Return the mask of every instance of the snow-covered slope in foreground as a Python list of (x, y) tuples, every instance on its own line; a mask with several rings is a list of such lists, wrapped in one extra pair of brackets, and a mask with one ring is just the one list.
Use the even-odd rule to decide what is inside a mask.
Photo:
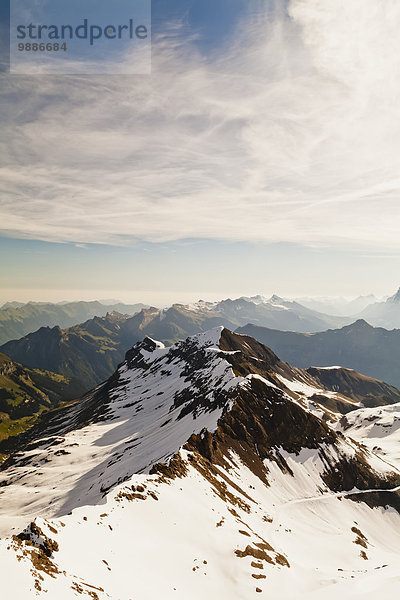
[[(119, 600), (192, 599), (250, 599), (262, 595), (276, 600), (325, 598), (391, 598), (400, 588), (399, 560), (400, 526), (398, 488), (400, 481), (397, 469), (330, 426), (278, 386), (301, 373), (280, 362), (274, 354), (255, 340), (219, 329), (189, 339), (167, 350), (149, 339), (136, 346), (113, 378), (95, 393), (51, 419), (29, 446), (6, 465), (1, 498), (4, 528), (16, 527), (17, 534), (0, 541), (0, 563), (7, 575), (2, 583), (5, 596), (20, 600), (32, 597), (67, 599), (79, 597)], [(38, 515), (26, 528), (19, 526), (21, 516)]]

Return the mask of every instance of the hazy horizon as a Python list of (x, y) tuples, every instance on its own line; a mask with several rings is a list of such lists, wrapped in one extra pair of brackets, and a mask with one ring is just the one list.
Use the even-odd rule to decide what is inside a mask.
[(280, 294), (278, 290), (262, 292), (264, 291), (245, 293), (238, 291), (221, 295), (206, 293), (174, 295), (174, 291), (164, 295), (157, 300), (157, 296), (151, 292), (145, 292), (141, 295), (123, 290), (98, 290), (94, 292), (90, 290), (70, 290), (66, 292), (54, 289), (46, 290), (25, 289), (23, 290), (2, 290), (0, 297), (0, 306), (12, 302), (25, 303), (51, 303), (58, 304), (66, 302), (77, 302), (82, 301), (87, 302), (96, 301), (110, 305), (119, 303), (128, 304), (134, 304), (139, 303), (160, 308), (168, 307), (174, 304), (191, 304), (199, 301), (214, 302), (229, 299), (236, 299), (244, 297), (262, 296), (269, 300), (274, 294), (288, 300), (300, 300), (331, 301), (346, 301), (350, 302), (361, 297), (372, 296), (378, 301), (384, 301), (398, 290), (393, 290), (385, 295), (369, 294), (361, 294), (354, 296), (314, 296), (310, 295), (306, 296)]

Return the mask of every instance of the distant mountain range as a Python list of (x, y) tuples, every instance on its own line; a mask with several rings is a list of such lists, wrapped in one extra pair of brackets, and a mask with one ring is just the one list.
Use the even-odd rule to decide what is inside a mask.
[(350, 322), (350, 318), (332, 316), (310, 309), (294, 301), (284, 299), (274, 294), (271, 298), (267, 299), (258, 296), (251, 298), (240, 298), (236, 300), (227, 300), (217, 303), (211, 307), (215, 312), (219, 313), (227, 319), (234, 325), (240, 326), (250, 322), (258, 325), (278, 328), (284, 330), (291, 330), (305, 332), (311, 332), (322, 331), (330, 327), (338, 327)]
[(296, 298), (297, 302), (313, 310), (328, 314), (351, 317), (357, 315), (370, 305), (379, 301), (372, 293), (371, 295), (360, 296), (354, 299), (338, 298)]
[(292, 302), (287, 302), (275, 296), (268, 301), (259, 303), (242, 298), (235, 300), (227, 300), (217, 303), (200, 302), (193, 305), (184, 305), (176, 304), (165, 310), (154, 308), (145, 308), (132, 317), (112, 311), (103, 317), (93, 317), (82, 324), (63, 329), (58, 326), (52, 328), (44, 327), (17, 340), (8, 341), (0, 347), (0, 351), (31, 368), (47, 369), (79, 380), (87, 391), (108, 377), (123, 359), (126, 351), (134, 344), (147, 336), (160, 340), (164, 343), (171, 344), (190, 335), (218, 326), (223, 326), (233, 329), (250, 321), (261, 324), (273, 324), (291, 326), (304, 330), (323, 328), (336, 322), (337, 320), (312, 311)]
[[(400, 366), (395, 362), (400, 348), (399, 332), (373, 329), (364, 319), (351, 324), (349, 317), (333, 317), (305, 307), (298, 303), (273, 296), (267, 299), (259, 295), (210, 303), (202, 301), (189, 305), (175, 304), (166, 309), (143, 308), (130, 317), (128, 311), (135, 312), (142, 305), (122, 306), (125, 312), (110, 311), (105, 315), (96, 316), (69, 327), (61, 325), (43, 327), (18, 339), (11, 340), (0, 346), (0, 351), (28, 367), (49, 370), (80, 381), (82, 391), (87, 391), (109, 377), (123, 359), (126, 351), (134, 344), (147, 336), (169, 345), (188, 336), (220, 326), (249, 333), (272, 348), (284, 359), (299, 367), (341, 365), (400, 386)], [(33, 313), (55, 319), (61, 309), (64, 319), (76, 319), (79, 311), (104, 313), (108, 307), (98, 302), (55, 305), (41, 305), (31, 304), (18, 308), (9, 307), (0, 311), (0, 331), (2, 315)], [(400, 312), (400, 291), (385, 302), (370, 305), (367, 311), (392, 319)], [(28, 321), (16, 322), (9, 318), (5, 322), (15, 327), (27, 326)]]
[(109, 313), (104, 317), (95, 317), (80, 325), (75, 325), (67, 329), (44, 327), (16, 341), (9, 341), (1, 347), (3, 352), (15, 360), (31, 368), (43, 369), (59, 373), (66, 377), (72, 377), (80, 382), (80, 393), (87, 391), (110, 376), (117, 366), (123, 359), (126, 351), (132, 344), (124, 343), (124, 336), (121, 327), (127, 322), (129, 318), (118, 313)]
[(147, 305), (142, 304), (128, 305), (121, 303), (113, 305), (106, 305), (94, 300), (94, 302), (75, 302), (58, 304), (46, 303), (31, 303), (23, 304), (16, 302), (6, 303), (0, 310), (0, 345), (10, 340), (18, 339), (44, 326), (66, 328), (97, 316), (103, 316), (112, 311), (116, 311), (130, 315), (137, 313)]
[[(287, 300), (274, 296), (268, 300), (260, 296), (245, 299), (263, 306), (273, 305), (293, 311), (301, 320), (300, 324), (294, 319), (280, 315), (273, 325), (271, 317), (270, 324), (256, 322), (254, 319), (249, 319), (248, 323), (264, 326), (285, 331), (289, 330), (304, 333), (313, 333), (330, 328), (336, 328), (350, 324), (359, 319), (363, 319), (373, 326), (389, 329), (400, 328), (400, 289), (385, 301), (378, 301), (374, 295), (361, 296), (353, 300), (348, 300), (337, 298), (325, 299), (300, 298), (297, 302)], [(262, 308), (259, 312), (264, 312)], [(325, 328), (321, 323), (325, 323)]]
[(339, 329), (311, 334), (281, 331), (250, 325), (236, 329), (238, 333), (252, 336), (262, 343), (267, 345), (283, 359), (298, 367), (305, 368), (312, 366), (328, 367), (336, 365), (353, 369), (368, 376), (383, 380), (397, 387), (400, 387), (400, 330), (388, 330), (378, 327), (373, 327), (364, 320), (358, 320), (352, 324)]
[(359, 316), (367, 321), (372, 325), (389, 329), (400, 328), (400, 287), (399, 290), (392, 296), (383, 302), (377, 302), (368, 306), (361, 312)]
[[(331, 315), (336, 315), (349, 318), (352, 322), (358, 319), (363, 319), (374, 326), (389, 329), (400, 328), (400, 289), (386, 300), (377, 300), (374, 295), (361, 296), (353, 300), (349, 300), (338, 298), (317, 299), (309, 298), (299, 298), (298, 302), (302, 305), (314, 311), (317, 311)], [(294, 331), (302, 331), (299, 329), (293, 328)], [(275, 327), (284, 330), (288, 328)], [(349, 324), (343, 322), (342, 325)], [(312, 332), (310, 328), (309, 332)]]
[[(161, 332), (160, 339), (170, 340), (171, 343), (184, 336), (200, 330), (193, 325), (201, 323), (200, 329), (207, 324), (212, 325), (215, 318), (221, 325), (238, 326), (252, 322), (259, 325), (273, 327), (285, 330), (293, 330), (305, 332), (321, 331), (329, 327), (338, 327), (349, 322), (349, 318), (330, 316), (310, 309), (296, 302), (285, 300), (276, 296), (266, 299), (261, 297), (232, 299), (212, 303), (200, 301), (191, 305), (174, 304), (166, 310), (152, 309), (154, 323), (152, 327), (156, 327)], [(12, 340), (18, 339), (43, 327), (59, 327), (63, 329), (82, 323), (91, 318), (104, 316), (110, 311), (132, 316), (148, 306), (144, 304), (127, 305), (120, 303), (108, 305), (95, 301), (53, 304), (49, 303), (33, 303), (23, 304), (16, 302), (9, 302), (0, 309), (0, 345)], [(157, 318), (167, 321), (161, 327), (157, 327)], [(149, 319), (148, 315), (144, 318)]]
[[(164, 309), (151, 308), (150, 312), (140, 317), (141, 329), (147, 333), (154, 332), (157, 338), (172, 343), (185, 336), (218, 324), (230, 327), (244, 326), (249, 323), (260, 326), (287, 331), (295, 331), (303, 333), (315, 333), (331, 328), (339, 328), (350, 324), (358, 319), (364, 319), (374, 326), (381, 326), (389, 329), (400, 328), (400, 288), (399, 291), (385, 301), (377, 301), (373, 295), (359, 297), (353, 300), (339, 299), (320, 299), (304, 298), (299, 301), (290, 300), (274, 295), (270, 299), (260, 295), (212, 302), (199, 301), (190, 305), (176, 304)], [(8, 302), (0, 308), (0, 345), (12, 340), (18, 339), (43, 327), (59, 327), (63, 329), (82, 323), (95, 317), (102, 317), (111, 312), (132, 316), (149, 307), (142, 303), (130, 305), (110, 300), (103, 301), (60, 303), (31, 303)]]
[(293, 330), (305, 332), (321, 331), (330, 327), (337, 327), (350, 322), (349, 318), (333, 317), (309, 309), (295, 302), (282, 299), (275, 295), (267, 299), (258, 296), (251, 298), (228, 299), (215, 303), (201, 301), (189, 305), (175, 304), (167, 310), (150, 309), (137, 314), (131, 322), (140, 323), (139, 330), (145, 335), (149, 335), (168, 343), (172, 343), (188, 335), (219, 325), (233, 328), (244, 325), (250, 322), (262, 326), (276, 327), (285, 330)]

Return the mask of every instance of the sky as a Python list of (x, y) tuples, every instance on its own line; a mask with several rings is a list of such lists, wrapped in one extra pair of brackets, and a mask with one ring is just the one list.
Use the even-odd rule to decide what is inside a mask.
[[(15, 75), (0, 71), (0, 301), (91, 299), (102, 297), (160, 305), (176, 302), (273, 292), (283, 296), (355, 296), (362, 294), (390, 295), (399, 287), (400, 247), (400, 4), (395, 0), (152, 0), (152, 75)], [(120, 58), (122, 68), (131, 64), (129, 49)], [(0, 10), (0, 27), (5, 28), (4, 2)]]

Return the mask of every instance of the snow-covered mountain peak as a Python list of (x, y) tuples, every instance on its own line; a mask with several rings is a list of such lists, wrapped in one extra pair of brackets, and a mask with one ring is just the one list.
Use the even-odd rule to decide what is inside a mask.
[(390, 304), (400, 304), (400, 286), (396, 293), (392, 296), (388, 298), (386, 302)]
[[(27, 446), (25, 453), (13, 457), (0, 492), (0, 498), (10, 485), (13, 510), (20, 515), (46, 514), (51, 515), (67, 512), (80, 505), (100, 503), (106, 492), (134, 474), (149, 472), (154, 464), (168, 461), (191, 436), (205, 428), (213, 432), (224, 409), (228, 406), (231, 392), (242, 380), (233, 373), (231, 364), (226, 361), (219, 345), (223, 328), (217, 327), (208, 332), (193, 336), (168, 348), (148, 337), (134, 346), (126, 355), (126, 359), (109, 381), (89, 394), (80, 402), (54, 415), (36, 435), (37, 439)], [(2, 512), (9, 514), (9, 508), (2, 503), (0, 510), (0, 532)], [(38, 495), (34, 488), (41, 473), (41, 491)], [(64, 472), (65, 455), (72, 467)], [(34, 465), (37, 474), (31, 470)]]
[(274, 294), (269, 298), (268, 302), (269, 302), (273, 304), (281, 304), (285, 302), (285, 300), (281, 297), (275, 294)]
[(190, 337), (189, 339), (192, 343), (196, 343), (200, 347), (207, 348), (213, 346), (218, 347), (220, 342), (222, 333), (225, 328), (222, 326), (217, 326), (205, 332), (200, 333)]
[(244, 296), (239, 299), (241, 299), (252, 303), (257, 305), (260, 304), (264, 304), (268, 302), (268, 298), (265, 296), (259, 294), (259, 295), (252, 296), (250, 297)]

